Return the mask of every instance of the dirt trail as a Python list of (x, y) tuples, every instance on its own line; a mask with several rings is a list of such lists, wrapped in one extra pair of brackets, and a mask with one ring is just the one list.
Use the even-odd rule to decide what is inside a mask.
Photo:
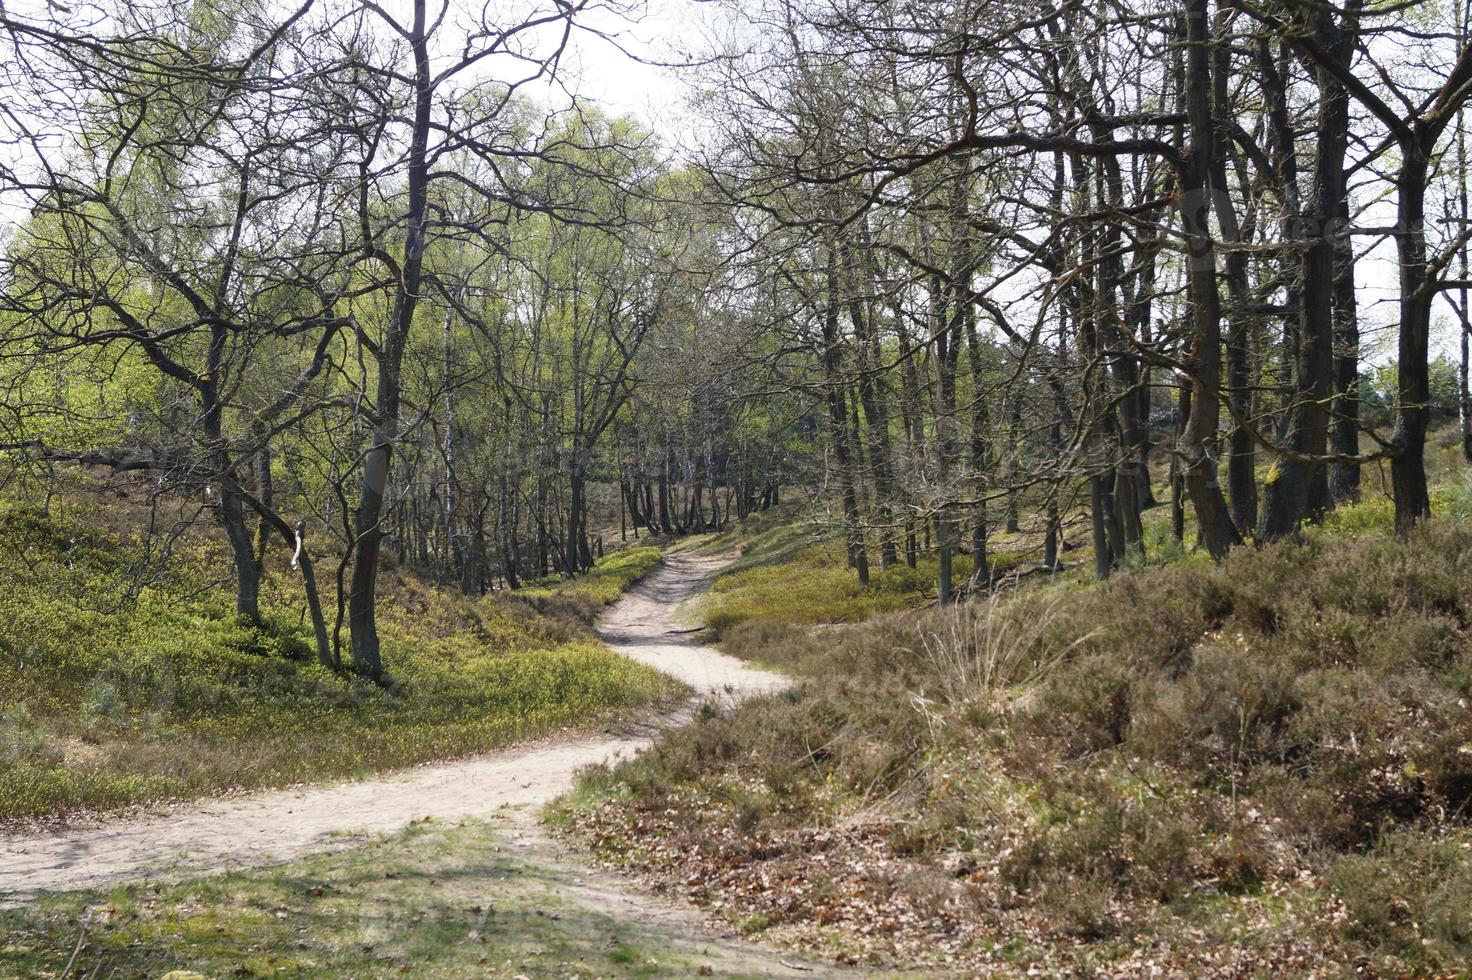
[[(456, 762), (422, 767), (377, 779), (186, 805), (156, 816), (107, 821), (97, 826), (0, 839), (0, 908), (18, 905), (41, 892), (74, 890), (157, 876), (213, 872), (276, 863), (313, 851), (350, 846), (366, 835), (391, 833), (425, 817), (448, 821), (497, 813), (511, 816), (520, 844), (530, 852), (556, 850), (535, 828), (534, 810), (570, 787), (579, 768), (638, 751), (652, 743), (653, 729), (644, 732), (546, 741)], [(675, 621), (679, 602), (699, 591), (706, 576), (723, 563), (719, 560), (671, 555), (663, 566), (610, 608), (600, 624), (600, 635), (617, 651), (682, 679), (703, 696), (730, 701), (786, 685), (781, 675), (750, 669), (738, 660), (694, 643)], [(679, 723), (684, 712), (662, 720), (666, 724)]]

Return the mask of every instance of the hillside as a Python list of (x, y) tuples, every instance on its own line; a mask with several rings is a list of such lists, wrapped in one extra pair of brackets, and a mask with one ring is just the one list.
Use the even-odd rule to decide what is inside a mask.
[(411, 574), (393, 574), (380, 619), (395, 668), (385, 685), (336, 674), (315, 663), (298, 578), (281, 573), (266, 582), (263, 626), (243, 625), (234, 614), (228, 578), (220, 578), (217, 547), (206, 537), (189, 533), (175, 541), (167, 567), (151, 564), (142, 548), (111, 528), (135, 519), (121, 504), (91, 495), (53, 501), (48, 511), (12, 499), (0, 500), (0, 681), (0, 822), (56, 818), (72, 813), (373, 772), (478, 752), (569, 727), (601, 725), (616, 717), (644, 715), (683, 698), (681, 685), (607, 651), (590, 629), (596, 611), (660, 562), (657, 549), (639, 548), (610, 554), (589, 576), (474, 600), (424, 583)]
[(1430, 524), (1400, 544), (1384, 528), (1316, 530), (1300, 542), (1237, 552), (1221, 565), (1190, 561), (1123, 575), (1103, 584), (1045, 584), (956, 608), (894, 613), (816, 632), (766, 617), (726, 628), (722, 649), (789, 670), (802, 681), (794, 692), (700, 719), (639, 759), (591, 774), (563, 811), (569, 833), (610, 863), (651, 875), (751, 934), (868, 965), (961, 965), (965, 970), (1138, 973), (1153, 969), (1209, 975), (1455, 971), (1472, 955), (1472, 530), (1460, 519)]

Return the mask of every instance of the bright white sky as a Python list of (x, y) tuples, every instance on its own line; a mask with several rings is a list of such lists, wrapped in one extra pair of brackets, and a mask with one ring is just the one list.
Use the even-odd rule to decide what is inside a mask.
[[(715, 13), (712, 4), (698, 0), (645, 0), (645, 14), (634, 22), (606, 15), (585, 22), (595, 29), (616, 36), (617, 45), (588, 33), (578, 33), (562, 66), (561, 86), (600, 105), (609, 113), (635, 115), (658, 134), (674, 150), (692, 135), (694, 120), (686, 105), (691, 89), (691, 70), (668, 66), (689, 65), (696, 53), (703, 49), (705, 36)], [(547, 97), (561, 97), (548, 91)]]
[[(635, 115), (658, 134), (669, 150), (678, 155), (695, 137), (700, 123), (688, 104), (694, 72), (664, 65), (686, 63), (696, 54), (708, 48), (707, 36), (728, 13), (707, 0), (643, 0), (644, 15), (631, 22), (607, 12), (596, 12), (587, 25), (617, 38), (617, 45), (588, 32), (575, 32), (557, 84), (527, 91), (555, 105), (566, 101), (564, 89), (613, 113)], [(1393, 358), (1393, 337), (1387, 327), (1396, 321), (1394, 250), (1387, 241), (1359, 262), (1358, 275), (1365, 362), (1380, 363)], [(1435, 315), (1439, 323), (1433, 338), (1433, 354), (1457, 355), (1457, 331), (1449, 306), (1438, 302)], [(22, 218), (13, 211), (16, 200), (0, 203), (0, 226)], [(24, 16), (27, 7), (42, 0), (11, 0), (10, 9)], [(386, 9), (408, 8), (401, 0), (385, 0)], [(545, 0), (519, 0), (523, 4), (540, 6)], [(1366, 223), (1384, 224), (1378, 213)], [(471, 0), (466, 7), (478, 7), (478, 0)]]

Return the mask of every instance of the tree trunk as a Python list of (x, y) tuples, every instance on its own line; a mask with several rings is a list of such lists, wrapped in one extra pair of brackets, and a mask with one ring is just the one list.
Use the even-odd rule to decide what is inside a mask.
[[(1171, 533), (1177, 542), (1184, 542), (1185, 515), (1184, 501), (1185, 497), (1184, 472), (1178, 455), (1171, 455), (1169, 479), (1171, 498)], [(1191, 402), (1192, 386), (1187, 381), (1180, 384), (1176, 417), (1177, 442), (1184, 438), (1187, 422), (1191, 414)]]
[(1217, 561), (1242, 540), (1232, 520), (1217, 479), (1217, 464), (1214, 453), (1220, 419), (1221, 343), (1220, 312), (1215, 253), (1209, 221), (1210, 206), (1207, 179), (1214, 150), (1210, 100), (1210, 72), (1207, 54), (1207, 0), (1187, 0), (1187, 47), (1185, 94), (1190, 125), (1190, 152), (1180, 167), (1180, 209), (1187, 250), (1188, 288), (1192, 311), (1195, 380), (1193, 386), (1191, 411), (1181, 448), (1185, 483), (1195, 511), (1199, 541)]
[[(1215, 17), (1223, 39), (1212, 47), (1212, 83), (1214, 120), (1218, 127), (1214, 135), (1210, 175), (1213, 202), (1224, 242), (1233, 245), (1243, 245), (1242, 227), (1229, 192), (1226, 146), (1230, 145), (1225, 126), (1233, 111), (1229, 82), (1231, 64), (1227, 28), (1231, 14), (1229, 4), (1219, 3)], [(1228, 292), (1232, 303), (1227, 336), (1227, 397), (1235, 415), (1250, 418), (1252, 397), (1249, 358), (1250, 317), (1246, 309), (1249, 289), (1248, 255), (1241, 248), (1229, 249), (1224, 260)], [(1227, 465), (1228, 497), (1233, 524), (1240, 529), (1252, 528), (1257, 520), (1256, 450), (1246, 426), (1233, 422), (1228, 442)]]
[[(1298, 238), (1308, 240), (1301, 262), (1294, 396), (1286, 416), (1286, 429), (1280, 436), (1288, 449), (1303, 456), (1323, 456), (1329, 447), (1330, 403), (1334, 393), (1334, 298), (1338, 221), (1345, 195), (1344, 167), (1349, 121), (1348, 95), (1327, 68), (1315, 72), (1319, 95), (1312, 202), (1300, 225)], [(1324, 464), (1311, 459), (1296, 459), (1285, 455), (1276, 460), (1265, 491), (1264, 504), (1256, 536), (1258, 543), (1271, 542), (1296, 532), (1305, 516), (1317, 509), (1328, 492)], [(1346, 36), (1337, 30), (1327, 12), (1314, 13), (1314, 32), (1341, 65), (1346, 65), (1352, 51)]]
[(976, 325), (975, 308), (969, 297), (958, 295), (957, 299), (962, 315), (972, 381), (971, 443), (972, 491), (976, 499), (971, 516), (971, 543), (973, 559), (973, 570), (969, 588), (973, 594), (990, 586), (991, 572), (987, 550), (987, 494), (989, 486), (989, 416), (986, 399), (987, 392), (981, 344)]
[(896, 563), (897, 554), (892, 506), (894, 486), (887, 400), (878, 373), (879, 345), (874, 326), (873, 306), (859, 292), (859, 263), (855, 261), (852, 247), (843, 246), (849, 312), (857, 339), (858, 392), (867, 424), (870, 463), (873, 474), (877, 517), (880, 531), (880, 568), (887, 568)]
[(220, 518), (230, 544), (236, 572), (236, 613), (243, 621), (255, 625), (260, 624), (259, 596), (262, 574), (262, 564), (257, 555), (252, 535), (245, 518), (243, 501), (238, 492), (228, 488), (228, 481), (222, 481), (220, 488)]
[[(1359, 335), (1355, 286), (1355, 264), (1352, 242), (1346, 230), (1350, 224), (1347, 195), (1341, 199), (1338, 215), (1342, 230), (1336, 241), (1334, 297), (1334, 368), (1335, 376), (1331, 445), (1335, 455), (1352, 456), (1359, 453), (1360, 416), (1359, 409)], [(1334, 503), (1358, 500), (1360, 494), (1361, 468), (1359, 463), (1334, 463), (1330, 469), (1330, 495)]]
[(1400, 264), (1400, 328), (1398, 338), (1398, 386), (1391, 470), (1395, 509), (1395, 530), (1403, 538), (1414, 525), (1430, 516), (1429, 492), (1424, 463), (1424, 451), (1429, 415), (1429, 347), (1431, 292), (1426, 289), (1427, 265), (1424, 220), (1425, 193), (1429, 161), (1419, 147), (1402, 146), (1403, 157), (1398, 179), (1399, 193), (1397, 251)]
[(869, 583), (869, 571), (861, 521), (849, 434), (846, 387), (841, 371), (841, 351), (839, 333), (839, 304), (837, 258), (835, 246), (829, 244), (825, 281), (826, 298), (822, 324), (822, 361), (831, 437), (842, 499), (844, 532), (849, 565), (854, 569), (861, 584)]
[(401, 363), (422, 287), (422, 270), (428, 212), (428, 145), (433, 97), (426, 29), (426, 0), (413, 0), (413, 22), (409, 38), (415, 66), (415, 95), (407, 178), (408, 208), (399, 284), (380, 351), (372, 444), (364, 459), (362, 485), (355, 525), (357, 545), (351, 581), (348, 613), (354, 671), (376, 680), (382, 678), (383, 666), (376, 622), (376, 582), (383, 537), (381, 525), (394, 444), (398, 437)]

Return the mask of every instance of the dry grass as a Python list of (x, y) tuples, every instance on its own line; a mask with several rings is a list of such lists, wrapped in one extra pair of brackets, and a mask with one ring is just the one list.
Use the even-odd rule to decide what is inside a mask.
[(795, 626), (752, 618), (728, 629), (724, 649), (793, 670), (806, 680), (795, 692), (749, 704), (728, 716), (712, 712), (644, 758), (591, 776), (576, 801), (579, 831), (608, 859), (648, 869), (744, 925), (825, 950), (892, 961), (967, 961), (974, 969), (1133, 970), (1153, 965), (1190, 974), (1341, 972), (1356, 964), (1385, 973), (1456, 970), (1472, 956), (1472, 826), (1472, 530), (1459, 520), (1431, 523), (1402, 545), (1369, 526), (1348, 533), (1351, 510), (1333, 531), (1310, 531), (1301, 542), (1236, 553), (1220, 567), (1191, 562), (1121, 576), (1099, 587), (1063, 583), (957, 609), (896, 614), (814, 635)]

